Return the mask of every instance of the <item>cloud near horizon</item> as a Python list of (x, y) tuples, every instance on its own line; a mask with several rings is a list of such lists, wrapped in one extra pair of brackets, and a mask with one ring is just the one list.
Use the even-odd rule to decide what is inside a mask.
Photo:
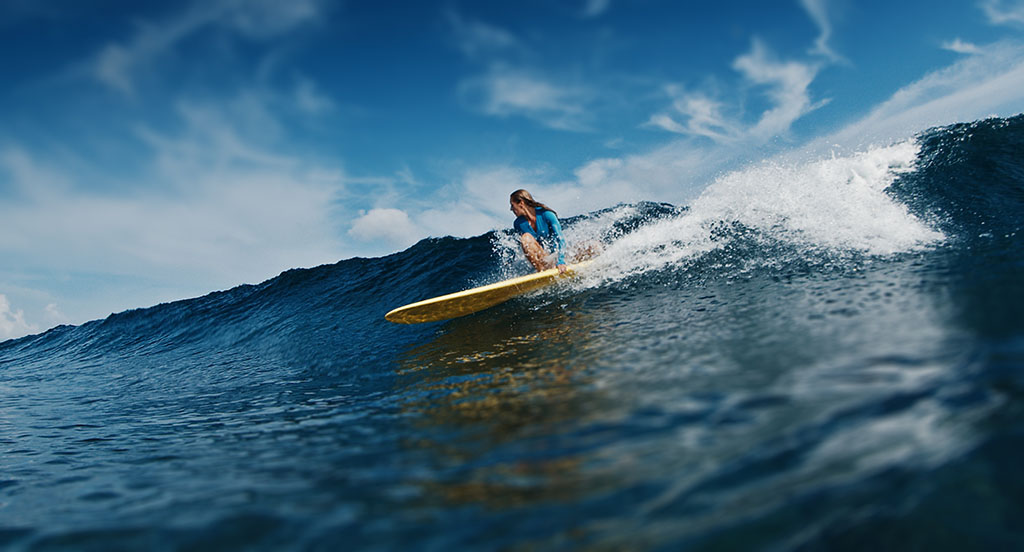
[(361, 241), (382, 241), (399, 249), (404, 249), (422, 238), (421, 232), (413, 223), (405, 211), (394, 208), (377, 208), (361, 213), (348, 231), (349, 235)]
[[(178, 299), (266, 279), (290, 268), (333, 262), (345, 255), (334, 203), (344, 191), (342, 171), (269, 150), (249, 139), (238, 123), (201, 104), (183, 104), (178, 112), (184, 127), (176, 134), (139, 127), (139, 138), (149, 148), (143, 166), (144, 180), (133, 184), (130, 193), (116, 193), (87, 186), (72, 168), (41, 161), (44, 154), (11, 145), (0, 150), (0, 174), (15, 193), (0, 203), (0, 217), (6, 228), (18, 228), (17, 232), (0, 232), (0, 246), (10, 264), (0, 274), (10, 287), (13, 265), (64, 277), (80, 278), (86, 274), (109, 274), (116, 277), (143, 277), (162, 292), (161, 300)], [(134, 306), (138, 300), (127, 292), (105, 313), (87, 313), (71, 300), (38, 292), (48, 310), (29, 316), (30, 320), (63, 318), (75, 322)], [(9, 326), (22, 320), (8, 313)], [(88, 163), (76, 158), (70, 165)]]
[(12, 308), (8, 299), (4, 294), (0, 294), (0, 341), (19, 337), (39, 331), (38, 325), (28, 323), (25, 319), (25, 315), (23, 310), (16, 310)]

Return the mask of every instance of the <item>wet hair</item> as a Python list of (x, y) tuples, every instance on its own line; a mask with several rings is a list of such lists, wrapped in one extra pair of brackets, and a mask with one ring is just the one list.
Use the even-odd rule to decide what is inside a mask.
[(513, 192), (510, 196), (510, 200), (515, 202), (522, 201), (532, 208), (540, 208), (543, 210), (550, 211), (557, 215), (555, 211), (546, 205), (533, 199), (532, 195), (526, 189), (520, 189)]

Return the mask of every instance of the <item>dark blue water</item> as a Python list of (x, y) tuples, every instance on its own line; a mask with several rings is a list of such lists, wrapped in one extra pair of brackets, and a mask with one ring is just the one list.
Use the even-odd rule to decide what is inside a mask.
[(272, 280), (0, 344), (0, 547), (15, 549), (587, 549), (1006, 550), (1024, 545), (1024, 116), (934, 129), (907, 143), (818, 162), (752, 167), (717, 179), (688, 207), (640, 202), (565, 221), (571, 239), (600, 238), (607, 248), (592, 270), (579, 280), (449, 322), (411, 326), (389, 324), (382, 314), (402, 304), (527, 272), (508, 232), (467, 239), (429, 239), (394, 255), (287, 272)]

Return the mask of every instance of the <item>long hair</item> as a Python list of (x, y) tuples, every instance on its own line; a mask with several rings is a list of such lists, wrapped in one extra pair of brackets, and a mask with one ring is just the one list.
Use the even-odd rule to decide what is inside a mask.
[(557, 215), (555, 211), (546, 205), (533, 199), (532, 195), (526, 189), (518, 189), (510, 195), (510, 200), (518, 202), (518, 201), (522, 201), (532, 208), (540, 208), (551, 212)]

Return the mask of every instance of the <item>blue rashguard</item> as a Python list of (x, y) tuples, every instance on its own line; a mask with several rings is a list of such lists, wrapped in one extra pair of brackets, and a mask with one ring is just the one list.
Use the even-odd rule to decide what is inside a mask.
[(564, 265), (566, 244), (558, 219), (552, 211), (544, 210), (538, 207), (536, 213), (537, 228), (535, 231), (527, 218), (521, 216), (516, 218), (514, 222), (514, 229), (520, 234), (530, 234), (544, 247), (546, 251), (550, 251), (550, 246), (554, 245), (557, 249), (558, 255), (557, 264)]

